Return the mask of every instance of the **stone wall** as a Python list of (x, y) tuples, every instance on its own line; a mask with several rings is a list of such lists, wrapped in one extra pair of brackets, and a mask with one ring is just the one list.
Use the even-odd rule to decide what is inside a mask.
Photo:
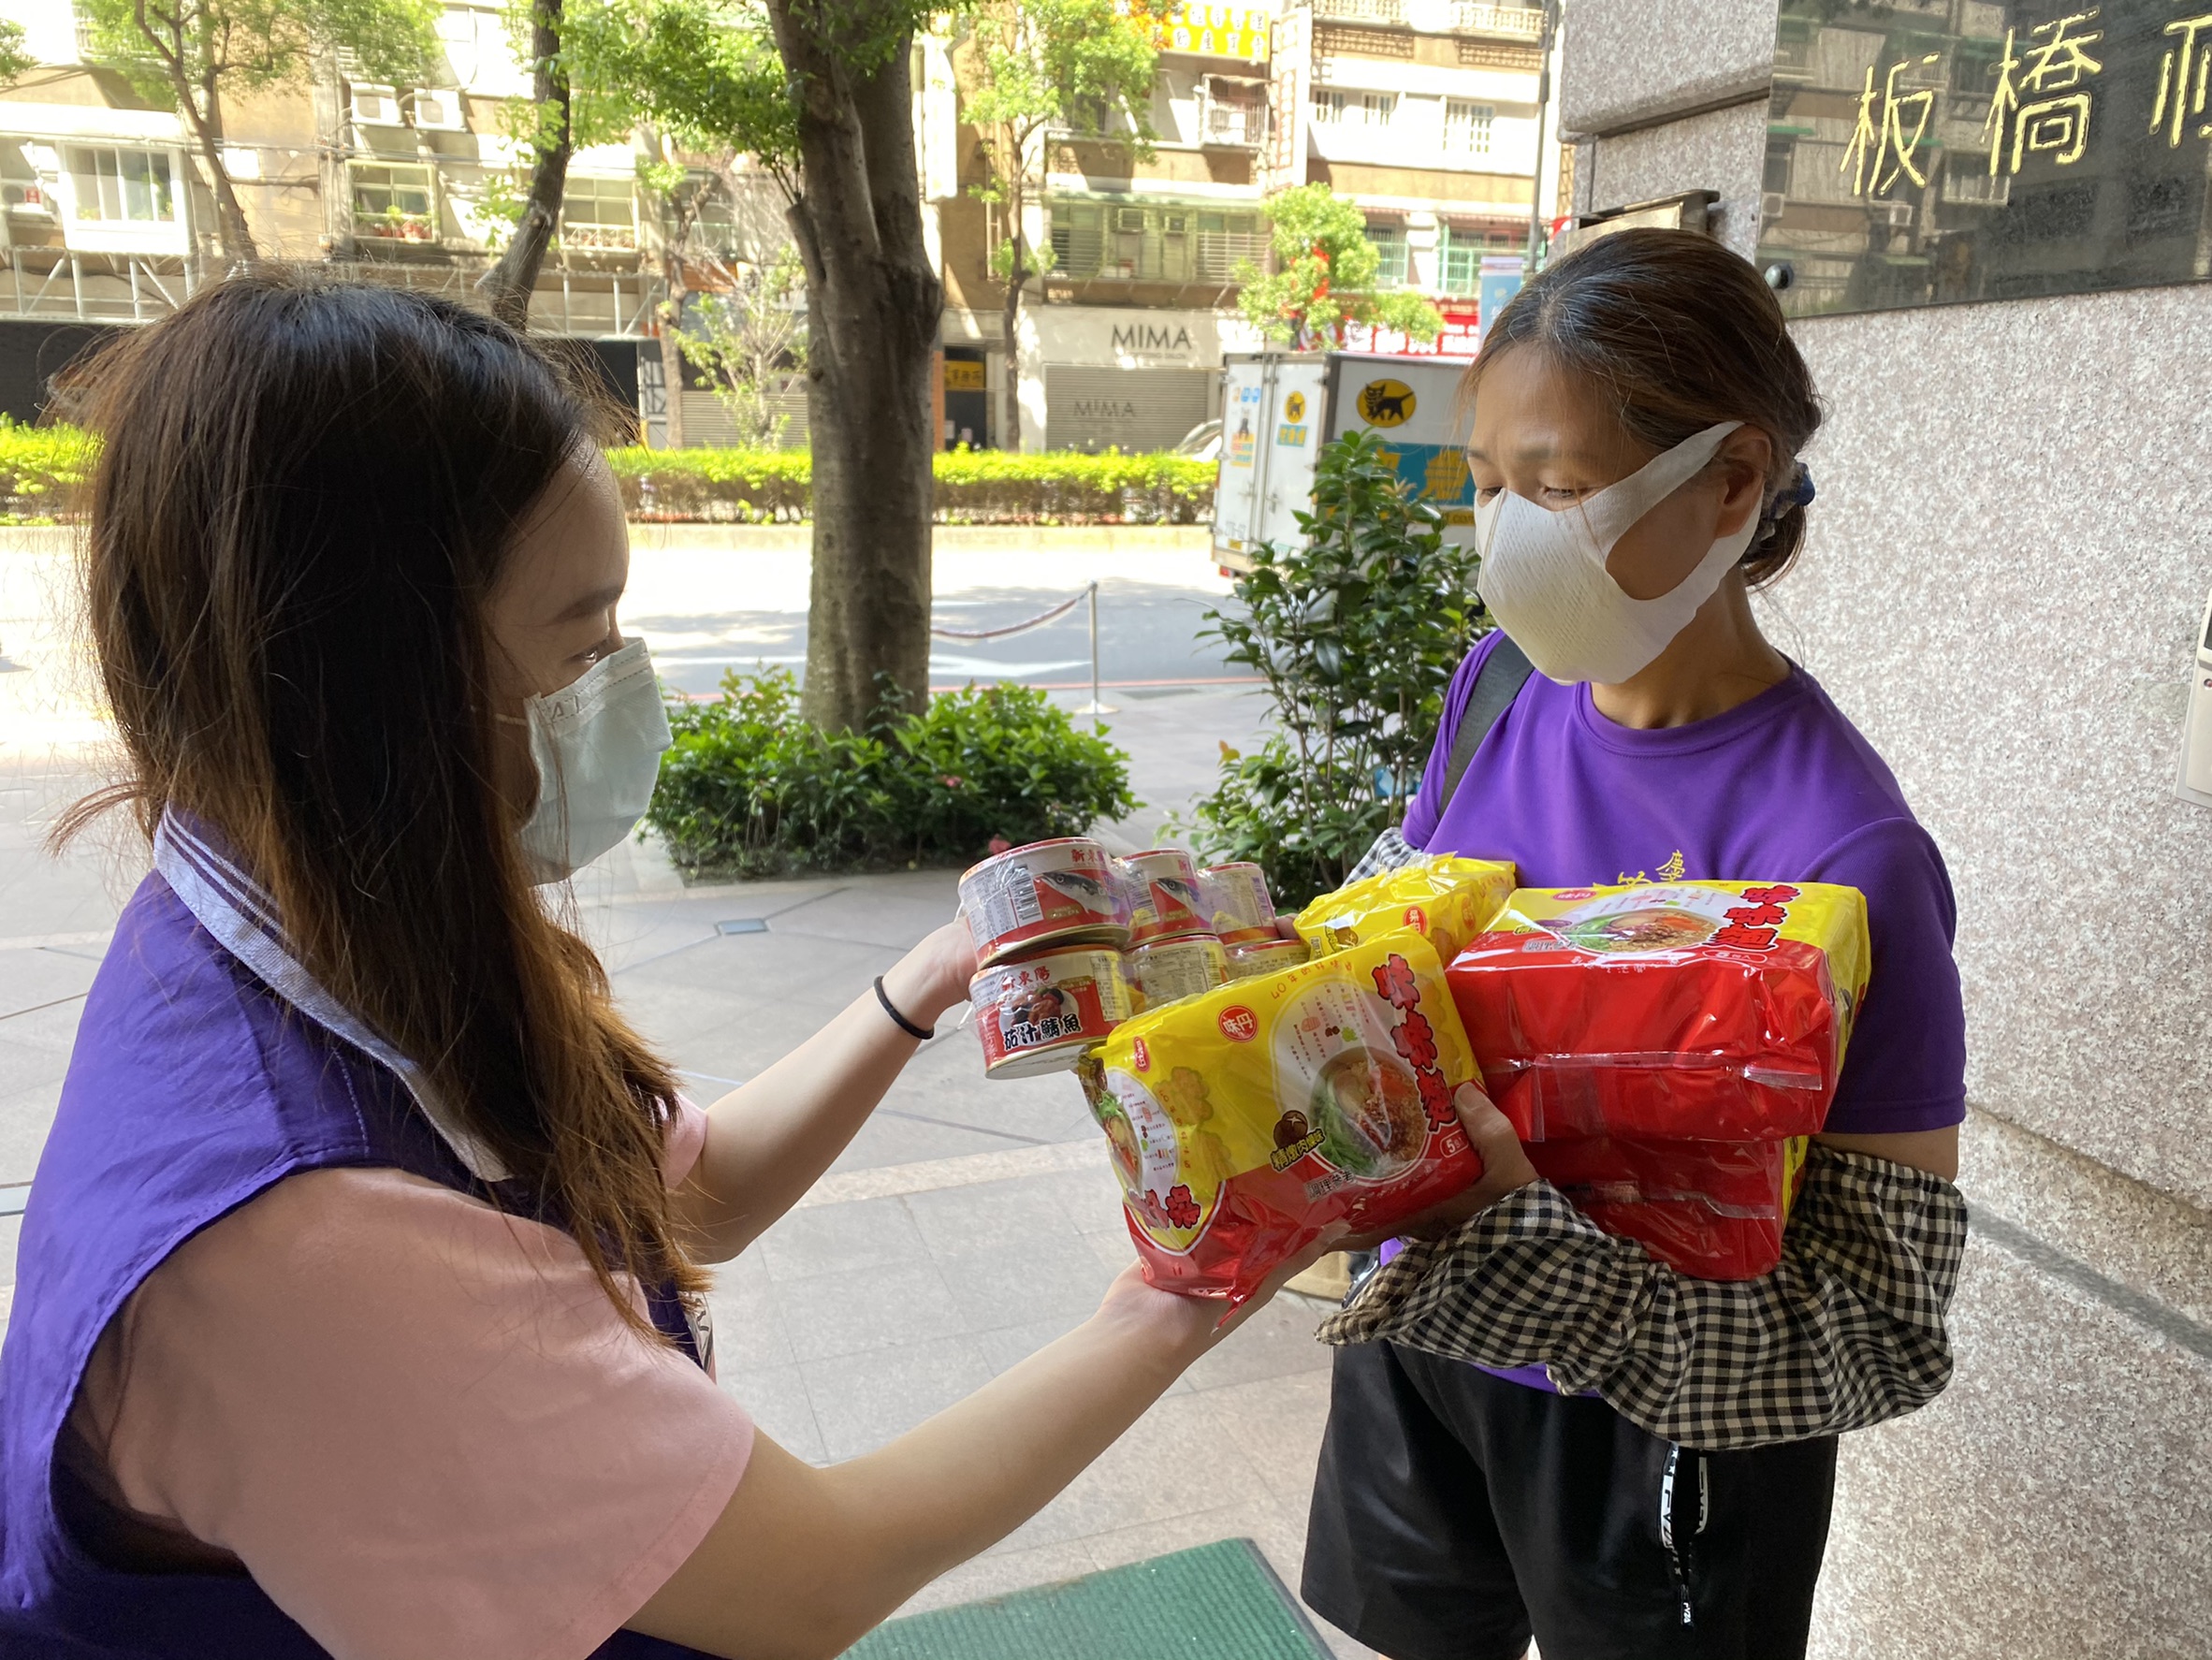
[[(2212, 1380), (2212, 1147), (2202, 1125), (2212, 1090), (2212, 967), (2205, 957), (2212, 814), (2173, 795), (2192, 635), (2212, 570), (2202, 529), (2212, 506), (2212, 284), (1812, 319), (1796, 328), (1830, 410), (1809, 458), (1820, 490), (1802, 562), (1762, 606), (1772, 635), (1819, 677), (1887, 759), (1945, 854), (1957, 892), (1970, 1029), (1970, 1118), (1961, 1179), (1978, 1223), (1954, 1319), (1960, 1370), (1950, 1392), (1914, 1419), (1847, 1439), (1814, 1652), (1822, 1655), (2004, 1660), (2202, 1654), (2212, 1597), (2212, 1433), (2199, 1405)], [(1747, 256), (1755, 250), (1773, 0), (1575, 0), (1564, 33), (1561, 124), (1577, 140), (1577, 208), (1587, 211), (1697, 188), (1718, 193), (1713, 232)]]

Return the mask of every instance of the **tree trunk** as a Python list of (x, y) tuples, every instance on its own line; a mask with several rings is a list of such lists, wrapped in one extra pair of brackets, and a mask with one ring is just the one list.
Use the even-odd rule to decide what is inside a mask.
[(808, 280), (809, 335), (807, 375), (812, 457), (812, 572), (804, 711), (811, 721), (829, 730), (867, 727), (893, 688), (916, 710), (927, 698), (933, 493), (930, 388), (943, 291), (924, 243), (912, 121), (909, 36), (898, 37), (872, 73), (854, 72), (825, 28), (866, 33), (866, 22), (808, 0), (768, 0), (776, 41), (799, 95), (798, 130), (804, 183), (789, 212)]
[(1002, 310), (1005, 354), (1003, 392), (1004, 411), (1001, 430), (1001, 447), (1011, 453), (1022, 449), (1021, 409), (1020, 405), (1021, 368), (1018, 341), (1018, 322), (1026, 268), (1026, 250), (1019, 221), (1023, 204), (1019, 192), (1010, 195), (1009, 216), (1014, 227), (1011, 238), (1012, 254)]
[(685, 444), (682, 410), (683, 361), (680, 344), (680, 327), (684, 294), (680, 258), (663, 258), (665, 295), (659, 339), (664, 387), (664, 446), (670, 449), (682, 449)]
[(516, 329), (527, 329), (531, 301), (542, 263), (558, 225), (573, 148), (569, 80), (559, 63), (563, 0), (533, 0), (532, 16), (533, 98), (538, 113), (536, 156), (526, 207), (515, 232), (497, 262), (477, 281), (477, 290), (488, 298), (494, 314)]
[(211, 81), (196, 88), (182, 71), (180, 61), (169, 66), (169, 78), (181, 109), (191, 128), (216, 207), (217, 235), (221, 255), (229, 262), (253, 261), (259, 257), (251, 229), (221, 154), (223, 134), (221, 107), (216, 87)]

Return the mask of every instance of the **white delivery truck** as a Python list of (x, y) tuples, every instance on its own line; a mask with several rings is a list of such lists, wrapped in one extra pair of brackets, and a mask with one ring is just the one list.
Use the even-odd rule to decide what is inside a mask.
[(1317, 453), (1320, 444), (1354, 430), (1373, 430), (1382, 438), (1418, 496), (1444, 511), (1447, 539), (1463, 542), (1473, 539), (1473, 491), (1463, 452), (1464, 433), (1457, 389), (1470, 359), (1463, 357), (1410, 357), (1370, 354), (1272, 352), (1226, 357), (1222, 432), (1213, 527), (1214, 556), (1226, 574), (1250, 569), (1249, 548), (1261, 542), (1290, 547), (1302, 539), (1295, 515), (1310, 511)]

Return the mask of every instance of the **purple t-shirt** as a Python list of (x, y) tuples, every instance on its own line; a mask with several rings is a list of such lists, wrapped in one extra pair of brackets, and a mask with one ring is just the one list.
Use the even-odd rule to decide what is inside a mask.
[(1588, 684), (1563, 686), (1534, 674), (1482, 742), (1448, 804), (1438, 800), (1455, 732), (1477, 670), (1500, 636), (1492, 634), (1463, 663), (1448, 691), (1440, 734), (1403, 830), (1408, 844), (1431, 852), (1512, 859), (1527, 887), (1569, 887), (1649, 880), (1812, 881), (1855, 886), (1867, 896), (1872, 955), (1870, 980), (1826, 1128), (1834, 1133), (1876, 1134), (1943, 1129), (1965, 1118), (1965, 1034), (1960, 983), (1952, 955), (1956, 904), (1940, 852), (1912, 813), (1885, 764), (1804, 670), (1724, 714), (1684, 726), (1644, 731), (1619, 726), (1595, 710)]

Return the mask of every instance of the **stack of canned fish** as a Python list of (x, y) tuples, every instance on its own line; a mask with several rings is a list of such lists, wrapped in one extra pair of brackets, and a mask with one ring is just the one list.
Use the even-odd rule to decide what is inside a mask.
[(1016, 1077), (1070, 1069), (1123, 1020), (1150, 1007), (1303, 961), (1307, 946), (1281, 937), (1264, 875), (1257, 865), (1235, 862), (1197, 869), (1189, 853), (1160, 848), (1118, 860), (1090, 837), (1069, 837), (1014, 848), (969, 869), (960, 882), (961, 904), (983, 966), (970, 984), (989, 1076)]

